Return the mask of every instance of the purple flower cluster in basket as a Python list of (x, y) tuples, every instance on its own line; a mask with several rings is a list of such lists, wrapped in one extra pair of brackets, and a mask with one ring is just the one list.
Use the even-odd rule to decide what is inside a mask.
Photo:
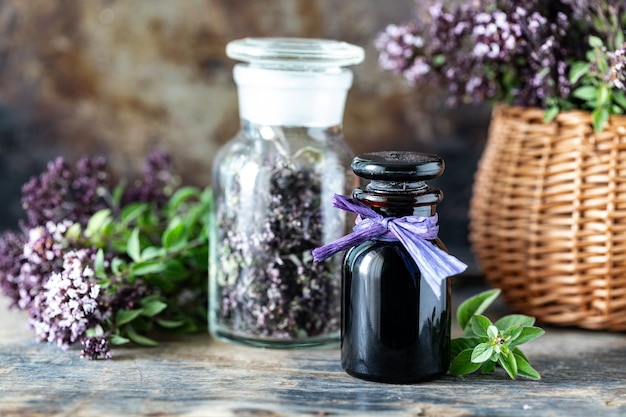
[[(441, 1), (432, 2), (426, 11), (420, 5), (416, 18), (402, 25), (390, 24), (375, 41), (381, 67), (402, 75), (411, 83), (426, 83), (447, 89), (450, 104), (494, 100), (516, 105), (567, 109), (566, 101), (574, 107), (583, 108), (585, 103), (573, 93), (586, 79), (572, 75), (572, 68), (579, 62), (591, 62), (603, 80), (613, 88), (624, 89), (624, 28), (626, 24), (626, 1), (586, 0), (477, 0), (448, 6)], [(589, 55), (588, 41), (595, 36), (603, 43), (596, 45), (603, 55)]]

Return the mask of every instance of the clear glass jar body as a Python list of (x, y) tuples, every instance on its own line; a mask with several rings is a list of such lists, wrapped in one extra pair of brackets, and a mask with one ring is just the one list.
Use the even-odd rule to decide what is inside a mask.
[(216, 154), (213, 175), (214, 204), (210, 254), (210, 278), (209, 327), (212, 335), (222, 340), (256, 346), (284, 348), (328, 346), (339, 344), (340, 322), (341, 260), (313, 263), (311, 251), (344, 235), (348, 226), (345, 215), (332, 208), (332, 195), (352, 189), (352, 176), (348, 168), (353, 154), (343, 139), (341, 123), (346, 94), (352, 80), (350, 71), (305, 70), (301, 68), (261, 67), (241, 64), (235, 67), (235, 80), (238, 86), (240, 105), (241, 131)]
[[(450, 280), (445, 280), (441, 289), (441, 297), (437, 298), (422, 276), (418, 266), (399, 241), (382, 239), (368, 241), (349, 250), (344, 257), (342, 303), (341, 364), (347, 373), (363, 379), (391, 383), (411, 383), (432, 380), (445, 374), (449, 368), (451, 311), (450, 306)], [(435, 206), (442, 198), (441, 192), (418, 181), (418, 175), (412, 182), (394, 181), (394, 173), (387, 174), (389, 181), (379, 181), (380, 188), (368, 186), (364, 189), (356, 188), (352, 196), (386, 217), (431, 216), (435, 214)], [(438, 238), (431, 242), (445, 250), (444, 245)]]

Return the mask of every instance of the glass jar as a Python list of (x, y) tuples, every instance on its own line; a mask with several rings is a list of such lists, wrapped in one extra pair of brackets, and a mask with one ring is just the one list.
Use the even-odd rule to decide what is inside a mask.
[[(344, 257), (341, 352), (341, 363), (346, 372), (362, 379), (392, 383), (408, 383), (432, 380), (446, 373), (449, 366), (450, 344), (450, 280), (446, 278), (442, 281), (439, 297), (431, 288), (408, 251), (398, 240), (385, 235), (380, 238), (370, 240), (350, 249)], [(352, 194), (354, 198), (385, 218), (401, 218), (405, 216), (430, 217), (435, 215), (436, 205), (444, 198), (441, 191), (428, 185), (423, 181), (440, 176), (444, 169), (444, 160), (434, 155), (405, 152), (381, 152), (365, 154), (355, 158), (352, 164), (353, 171), (361, 178), (371, 180), (366, 187), (356, 188)], [(428, 241), (445, 251), (443, 243), (437, 238)]]
[(213, 173), (214, 208), (210, 244), (210, 276), (209, 327), (213, 336), (220, 339), (254, 346), (282, 348), (324, 346), (339, 343), (340, 323), (341, 261), (318, 264), (312, 262), (311, 249), (342, 236), (348, 227), (345, 215), (332, 209), (332, 196), (352, 187), (352, 175), (348, 169), (353, 153), (343, 140), (342, 123), (345, 101), (353, 76), (351, 71), (342, 67), (362, 62), (364, 55), (362, 48), (342, 42), (327, 40), (287, 38), (249, 38), (230, 42), (226, 50), (229, 57), (244, 62), (234, 66), (234, 78), (238, 88), (241, 128), (237, 135), (219, 151), (215, 158)]

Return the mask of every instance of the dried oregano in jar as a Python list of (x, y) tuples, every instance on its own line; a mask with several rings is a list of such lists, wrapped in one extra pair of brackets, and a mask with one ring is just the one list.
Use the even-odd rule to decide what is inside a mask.
[(352, 81), (352, 73), (341, 66), (359, 63), (363, 57), (362, 48), (336, 41), (278, 38), (236, 40), (227, 46), (227, 55), (248, 63), (235, 65), (234, 77), (238, 87), (241, 124), (240, 132), (215, 156), (213, 179), (214, 203), (211, 243), (209, 316), (211, 333), (222, 340), (266, 347), (297, 347), (320, 346), (339, 343), (341, 262), (313, 263), (311, 251), (342, 236), (349, 227), (345, 214), (332, 209), (333, 194), (346, 192), (352, 188), (350, 165), (353, 154), (344, 143), (341, 126), (346, 95)]

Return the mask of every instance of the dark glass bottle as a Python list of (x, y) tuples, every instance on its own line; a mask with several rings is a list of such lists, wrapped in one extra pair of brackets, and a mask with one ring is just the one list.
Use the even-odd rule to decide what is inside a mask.
[[(423, 278), (417, 265), (399, 241), (389, 239), (369, 240), (351, 249), (346, 253), (343, 266), (341, 355), (342, 366), (347, 373), (363, 379), (391, 383), (410, 383), (431, 380), (444, 375), (449, 367), (450, 333), (450, 279), (443, 281), (439, 300)], [(440, 176), (444, 169), (444, 162), (439, 156), (407, 152), (382, 152), (365, 154), (354, 159), (352, 169), (359, 177), (371, 180), (367, 186), (353, 190), (353, 197), (386, 217), (421, 216), (432, 216), (443, 196), (440, 190), (427, 185), (424, 181)], [(442, 242), (436, 238), (432, 243), (445, 250)]]

